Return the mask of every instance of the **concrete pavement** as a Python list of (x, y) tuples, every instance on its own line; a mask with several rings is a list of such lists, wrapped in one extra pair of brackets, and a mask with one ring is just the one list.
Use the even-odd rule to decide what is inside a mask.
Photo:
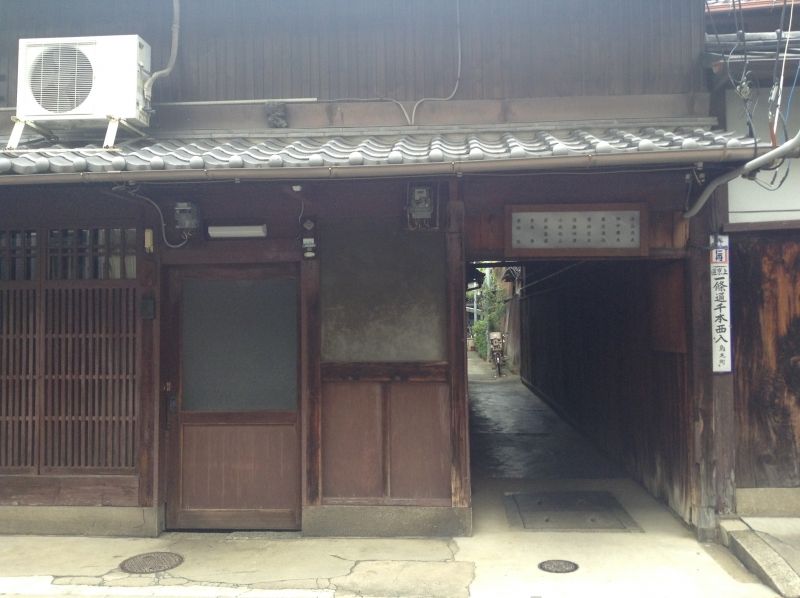
[(786, 598), (800, 598), (800, 518), (784, 517), (745, 517), (723, 521), (722, 532), (724, 544), (752, 571), (766, 584)]
[[(583, 598), (587, 596), (697, 598), (720, 596), (735, 598), (764, 598), (777, 595), (749, 572), (721, 545), (702, 545), (671, 512), (609, 464), (511, 376), (495, 380), (472, 358), (473, 455), (476, 466), (473, 483), (474, 535), (468, 538), (437, 539), (419, 538), (374, 539), (304, 538), (300, 534), (241, 532), (229, 533), (166, 533), (158, 538), (102, 538), (7, 536), (0, 538), (0, 596), (115, 596), (168, 598), (174, 596), (273, 598), (539, 598)], [(534, 531), (510, 524), (504, 502), (505, 493), (591, 490), (609, 492), (638, 524), (636, 530), (592, 531)], [(118, 564), (128, 557), (151, 551), (173, 551), (184, 557), (183, 564), (163, 573), (136, 575), (121, 572)], [(539, 570), (538, 563), (550, 559), (572, 560), (580, 567), (574, 573), (558, 574)]]

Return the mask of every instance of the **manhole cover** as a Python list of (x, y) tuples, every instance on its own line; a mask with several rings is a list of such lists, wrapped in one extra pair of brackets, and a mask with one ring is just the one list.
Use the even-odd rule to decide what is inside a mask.
[(539, 563), (538, 567), (543, 571), (553, 573), (570, 573), (575, 571), (579, 568), (577, 564), (573, 562), (565, 560), (547, 560)]
[(151, 552), (134, 556), (122, 562), (119, 567), (126, 573), (140, 574), (153, 573), (165, 571), (176, 567), (183, 562), (183, 557), (177, 553), (167, 552)]

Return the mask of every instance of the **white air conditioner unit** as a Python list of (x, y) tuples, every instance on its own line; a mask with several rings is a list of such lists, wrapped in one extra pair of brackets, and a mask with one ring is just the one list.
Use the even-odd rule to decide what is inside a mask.
[(17, 102), (17, 118), (26, 121), (46, 123), (46, 127), (52, 127), (62, 121), (64, 125), (98, 125), (107, 123), (109, 118), (121, 119), (133, 125), (146, 126), (150, 123), (143, 90), (144, 83), (150, 75), (151, 47), (137, 35), (112, 36), (24, 39), (19, 40), (19, 58)]

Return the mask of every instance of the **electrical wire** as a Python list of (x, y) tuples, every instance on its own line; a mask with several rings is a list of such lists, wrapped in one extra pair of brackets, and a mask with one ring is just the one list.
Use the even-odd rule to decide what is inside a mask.
[(785, 77), (785, 71), (788, 55), (788, 50), (793, 24), (793, 18), (795, 2), (792, 2), (790, 11), (789, 26), (786, 37), (786, 42), (784, 52), (783, 61), (781, 69), (780, 79), (778, 83), (778, 91), (776, 107), (776, 121), (773, 125), (775, 134), (777, 135), (777, 128), (780, 114), (783, 91), (783, 85)]
[[(104, 194), (118, 199), (129, 200), (136, 199), (144, 201), (150, 205), (155, 209), (159, 216), (161, 224), (161, 235), (164, 243), (168, 248), (177, 249), (184, 247), (189, 242), (190, 234), (186, 232), (182, 233), (183, 241), (177, 244), (171, 243), (166, 236), (166, 221), (163, 213), (159, 205), (151, 199), (138, 193), (136, 187), (132, 188), (123, 184), (112, 187), (111, 191), (100, 191)], [(119, 195), (120, 191), (124, 192), (127, 196)]]
[(737, 89), (737, 85), (732, 76), (730, 69), (730, 56), (739, 44), (735, 44), (733, 49), (730, 54), (725, 55), (722, 49), (723, 48), (716, 22), (710, 7), (709, 1), (705, 0), (706, 12), (712, 27), (713, 32), (716, 38), (717, 44), (725, 62), (725, 67), (728, 78), (734, 89)]
[(568, 265), (558, 270), (532, 282), (524, 285), (520, 289), (520, 293), (526, 289), (530, 288), (557, 276), (563, 273), (586, 263), (585, 261), (580, 261)]
[(348, 102), (357, 103), (364, 102), (362, 103), (371, 102), (389, 102), (397, 105), (400, 109), (408, 125), (413, 125), (412, 119), (404, 105), (398, 100), (392, 98), (380, 97), (375, 97), (373, 98), (338, 98), (330, 100), (318, 100), (319, 103), (339, 103)]
[(800, 75), (800, 61), (798, 64), (795, 74), (791, 90), (789, 96), (787, 104), (786, 115), (787, 119), (790, 118), (793, 98), (794, 93), (797, 85), (798, 79), (798, 75)]
[(461, 15), (461, 5), (460, 0), (455, 0), (456, 4), (456, 17), (457, 49), (457, 70), (455, 83), (451, 92), (447, 97), (441, 98), (423, 98), (417, 101), (414, 105), (411, 114), (411, 120), (410, 124), (415, 124), (415, 118), (417, 110), (421, 104), (427, 101), (448, 101), (453, 99), (459, 90), (462, 73), (462, 38)]
[[(757, 82), (750, 84), (747, 60), (745, 60), (739, 84), (734, 80), (730, 66), (730, 60), (739, 45), (738, 38), (738, 20), (735, 13), (736, 9), (735, 0), (732, 0), (732, 7), (734, 11), (734, 19), (736, 20), (737, 40), (730, 52), (724, 53), (717, 25), (708, 0), (705, 0), (706, 12), (719, 48), (725, 63), (725, 72), (734, 90), (742, 101), (749, 135), (754, 141), (754, 157), (758, 156), (758, 142), (753, 121), (753, 114), (758, 103), (759, 93)], [(752, 92), (755, 87), (755, 93)]]
[(391, 102), (398, 106), (402, 113), (408, 125), (414, 125), (417, 110), (422, 103), (429, 101), (448, 101), (454, 98), (458, 91), (460, 86), (462, 67), (462, 39), (461, 16), (461, 7), (460, 0), (455, 0), (456, 8), (456, 17), (457, 69), (456, 80), (452, 92), (446, 97), (439, 98), (433, 97), (422, 98), (414, 103), (410, 116), (407, 109), (399, 100), (385, 97), (365, 98), (340, 98), (329, 100), (319, 100), (320, 103), (359, 102)]

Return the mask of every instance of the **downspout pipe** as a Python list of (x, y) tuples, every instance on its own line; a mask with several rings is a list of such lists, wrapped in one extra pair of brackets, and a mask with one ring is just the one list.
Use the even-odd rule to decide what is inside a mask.
[(695, 203), (690, 209), (683, 213), (684, 219), (690, 219), (695, 216), (700, 212), (717, 188), (741, 176), (746, 175), (772, 163), (777, 160), (783, 158), (796, 151), (800, 148), (800, 130), (795, 137), (778, 147), (766, 153), (751, 160), (742, 166), (732, 171), (718, 177), (713, 180), (705, 187)]
[(170, 55), (166, 67), (151, 74), (144, 84), (144, 93), (145, 99), (149, 102), (151, 98), (153, 85), (158, 78), (169, 75), (174, 68), (177, 58), (179, 42), (180, 26), (180, 0), (173, 0), (173, 17)]

